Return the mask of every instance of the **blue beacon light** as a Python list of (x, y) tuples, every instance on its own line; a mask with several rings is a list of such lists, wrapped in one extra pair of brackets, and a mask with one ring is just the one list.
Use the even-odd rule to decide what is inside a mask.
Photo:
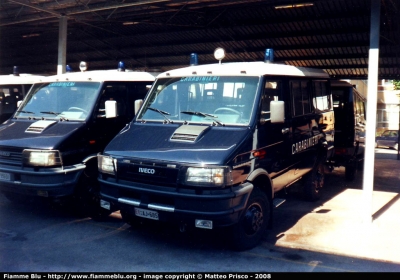
[(274, 61), (274, 50), (272, 49), (266, 49), (265, 52), (264, 62), (266, 63), (270, 63)]
[(66, 72), (72, 72), (72, 67), (70, 65), (66, 65)]
[(18, 66), (14, 66), (13, 69), (13, 75), (15, 76), (19, 76), (19, 67)]
[(121, 60), (118, 64), (118, 71), (125, 71), (126, 70), (125, 63), (122, 61)]
[(196, 53), (191, 53), (190, 58), (190, 66), (193, 66), (198, 65), (198, 54)]

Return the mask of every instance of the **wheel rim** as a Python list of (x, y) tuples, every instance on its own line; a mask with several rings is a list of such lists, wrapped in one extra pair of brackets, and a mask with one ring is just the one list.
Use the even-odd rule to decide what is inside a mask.
[(259, 231), (262, 227), (264, 221), (262, 208), (258, 203), (254, 203), (256, 204), (253, 204), (249, 207), (248, 208), (245, 215), (245, 224), (244, 222), (245, 228), (245, 233), (248, 235), (253, 235)]

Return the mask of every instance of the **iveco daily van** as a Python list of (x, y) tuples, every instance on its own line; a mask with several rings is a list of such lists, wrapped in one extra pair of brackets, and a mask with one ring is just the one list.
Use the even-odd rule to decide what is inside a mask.
[[(136, 72), (120, 71), (114, 70), (88, 71), (70, 73), (42, 78), (41, 82), (35, 83), (12, 117), (0, 126), (0, 190), (11, 200), (19, 200), (31, 196), (38, 196), (58, 199), (63, 197), (74, 198), (93, 211), (99, 210), (97, 182), (97, 153), (103, 150), (106, 145), (134, 116), (134, 100), (143, 98), (154, 81), (155, 75), (145, 72)], [(83, 71), (86, 67), (85, 63), (81, 63)], [(122, 71), (124, 65), (120, 63)]]
[[(266, 61), (243, 63), (221, 63), (225, 50), (218, 48), (214, 54), (220, 63), (205, 65), (197, 65), (165, 72), (159, 75), (135, 118), (112, 140), (98, 157), (101, 206), (105, 209), (113, 211), (119, 209), (124, 220), (130, 224), (142, 219), (176, 222), (183, 228), (190, 227), (209, 229), (228, 227), (232, 245), (239, 250), (254, 247), (259, 241), (271, 220), (274, 196), (277, 192), (303, 178), (305, 196), (312, 200), (317, 199), (324, 182), (324, 167), (329, 143), (325, 136), (329, 125), (324, 122), (324, 113), (332, 114), (332, 103), (328, 76), (324, 71), (272, 63), (271, 48), (266, 51)], [(197, 61), (197, 56), (192, 54), (193, 61)]]

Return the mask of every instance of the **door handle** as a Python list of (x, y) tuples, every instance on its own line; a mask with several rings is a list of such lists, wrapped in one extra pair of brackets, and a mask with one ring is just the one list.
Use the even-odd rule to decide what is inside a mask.
[(289, 132), (289, 128), (283, 128), (282, 130), (282, 134), (287, 134)]

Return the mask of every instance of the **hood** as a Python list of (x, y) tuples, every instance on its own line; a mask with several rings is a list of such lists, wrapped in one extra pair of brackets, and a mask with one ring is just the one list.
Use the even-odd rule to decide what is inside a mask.
[(82, 127), (85, 126), (85, 122), (73, 122), (49, 120), (23, 120), (20, 119), (16, 120), (10, 120), (0, 126), (0, 146), (7, 146), (24, 148), (51, 149), (57, 149), (63, 141), (65, 139)]
[(137, 159), (198, 164), (200, 163), (221, 165), (226, 164), (251, 134), (249, 127), (228, 127), (204, 125), (184, 124), (171, 124), (131, 123), (114, 138), (105, 149), (105, 154), (128, 157)]

